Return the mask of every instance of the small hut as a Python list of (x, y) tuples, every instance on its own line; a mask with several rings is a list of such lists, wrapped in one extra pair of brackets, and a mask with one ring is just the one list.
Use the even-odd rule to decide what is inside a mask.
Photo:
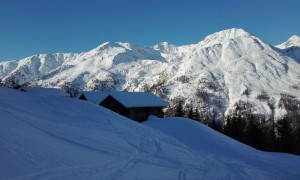
[(163, 117), (163, 111), (161, 110), (169, 104), (155, 95), (149, 92), (83, 92), (79, 98), (80, 99), (89, 101), (98, 104), (119, 114), (129, 118), (136, 121), (141, 122), (147, 120), (149, 115), (154, 115), (159, 117)]

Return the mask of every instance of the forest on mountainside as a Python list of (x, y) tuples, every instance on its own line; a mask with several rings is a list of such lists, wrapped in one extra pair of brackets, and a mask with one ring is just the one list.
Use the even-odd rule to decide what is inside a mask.
[(283, 94), (279, 102), (279, 106), (285, 108), (287, 112), (284, 116), (276, 120), (274, 113), (274, 105), (270, 103), (272, 111), (268, 119), (262, 115), (253, 114), (250, 110), (251, 104), (240, 101), (236, 105), (235, 109), (225, 116), (225, 115), (217, 120), (214, 111), (203, 113), (205, 114), (199, 113), (199, 110), (192, 107), (188, 109), (184, 109), (183, 105), (183, 101), (178, 101), (174, 108), (168, 110), (168, 116), (176, 116), (189, 118), (204, 124), (230, 137), (255, 148), (260, 150), (290, 153), (300, 155), (300, 101), (291, 95)]

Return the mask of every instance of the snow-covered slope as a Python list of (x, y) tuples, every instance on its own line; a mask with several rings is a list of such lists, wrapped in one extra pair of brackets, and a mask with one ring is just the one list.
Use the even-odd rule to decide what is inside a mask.
[[(183, 118), (166, 118), (162, 119), (155, 117), (150, 117), (148, 121), (143, 122), (143, 124), (150, 127), (158, 130), (170, 136), (175, 138), (196, 152), (202, 154), (207, 154), (207, 157), (211, 157), (219, 163), (228, 165), (224, 172), (232, 174), (243, 171), (247, 174), (253, 174), (248, 177), (243, 174), (233, 177), (239, 179), (265, 179), (259, 175), (255, 177), (253, 176), (256, 168), (261, 170), (261, 172), (266, 171), (268, 169), (275, 172), (275, 169), (288, 169), (289, 165), (296, 166), (300, 162), (287, 162), (290, 157), (282, 154), (265, 152), (259, 151), (232, 139), (218, 132), (217, 132), (198, 122)], [(216, 167), (207, 165), (207, 169), (217, 172)], [(271, 178), (278, 179), (282, 178), (276, 175)], [(293, 179), (293, 177), (282, 177), (285, 179)], [(281, 163), (277, 163), (279, 159), (282, 159)], [(209, 176), (203, 179), (210, 179), (210, 176)], [(291, 170), (291, 172), (295, 172), (298, 170)], [(231, 161), (234, 159), (239, 159), (236, 161)], [(222, 170), (218, 172), (222, 175)], [(244, 165), (248, 166), (246, 169)]]
[(88, 102), (61, 96), (30, 93), (0, 87), (0, 160), (0, 179), (200, 179), (297, 179), (300, 175), (300, 160), (299, 156), (277, 153), (267, 153), (256, 150), (224, 136), (200, 124), (190, 120), (177, 118), (159, 119), (153, 117), (145, 125), (137, 123), (107, 110), (97, 105)]
[[(285, 111), (277, 106), (282, 93), (292, 95), (299, 99), (300, 79), (300, 52), (299, 48), (294, 48), (292, 52), (287, 49), (282, 50), (266, 43), (242, 29), (228, 29), (208, 36), (202, 41), (196, 44), (177, 46), (164, 42), (154, 46), (146, 48), (132, 45), (128, 43), (112, 42), (107, 42), (88, 52), (77, 54), (60, 54), (38, 55), (23, 59), (16, 64), (7, 65), (8, 62), (0, 63), (0, 76), (4, 82), (8, 83), (12, 81), (22, 84), (30, 81), (34, 85), (49, 87), (60, 87), (64, 89), (71, 86), (77, 86), (85, 90), (115, 90), (142, 91), (151, 91), (164, 98), (172, 103), (176, 99), (185, 99), (185, 105), (197, 108), (204, 112), (214, 113), (218, 117), (228, 112), (235, 107), (237, 102), (246, 102), (254, 105), (250, 112), (267, 115), (271, 112), (269, 99), (276, 107), (276, 116), (280, 118)], [(298, 38), (295, 36), (283, 46), (297, 45)], [(262, 95), (268, 99), (259, 99)]]

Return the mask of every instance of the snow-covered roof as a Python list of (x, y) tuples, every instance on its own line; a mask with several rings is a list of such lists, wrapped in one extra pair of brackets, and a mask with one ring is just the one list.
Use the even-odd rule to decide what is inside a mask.
[(88, 91), (84, 91), (79, 97), (83, 94), (88, 101), (98, 104), (102, 102), (104, 99), (108, 97), (110, 92), (102, 92)]
[(67, 93), (59, 89), (55, 88), (51, 88), (35, 87), (23, 87), (19, 89), (22, 91), (23, 91), (31, 93), (38, 95), (50, 95), (61, 96), (65, 96), (69, 97), (70, 95)]
[(119, 102), (124, 106), (128, 108), (143, 107), (164, 107), (168, 106), (168, 103), (155, 95), (153, 93), (147, 92), (128, 92), (120, 91), (118, 92), (83, 92), (84, 96), (86, 97), (88, 101), (99, 104), (100, 103), (109, 96), (113, 97), (113, 98)]

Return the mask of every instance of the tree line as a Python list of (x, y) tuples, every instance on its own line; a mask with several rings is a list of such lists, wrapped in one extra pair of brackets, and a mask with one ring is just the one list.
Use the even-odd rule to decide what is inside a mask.
[(197, 109), (190, 108), (189, 110), (184, 110), (181, 101), (175, 107), (174, 111), (174, 116), (181, 117), (185, 117), (199, 122), (205, 124), (210, 127), (232, 138), (255, 148), (260, 150), (267, 151), (283, 152), (288, 153), (296, 154), (300, 155), (300, 125), (294, 119), (295, 117), (288, 114), (275, 122), (272, 118), (266, 121), (261, 116), (252, 114), (248, 112), (236, 113), (236, 112), (229, 115), (223, 117), (222, 119), (216, 120), (209, 117), (202, 116)]

